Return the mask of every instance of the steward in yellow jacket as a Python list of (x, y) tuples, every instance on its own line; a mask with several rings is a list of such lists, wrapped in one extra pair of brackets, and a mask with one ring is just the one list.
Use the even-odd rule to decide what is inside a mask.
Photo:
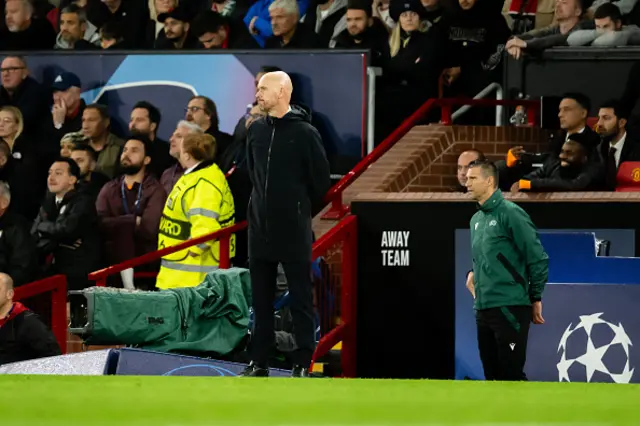
[[(160, 224), (158, 242), (159, 249), (179, 244), (183, 242), (233, 225), (235, 212), (233, 197), (224, 174), (210, 159), (190, 166), (194, 161), (183, 161), (183, 156), (189, 157), (189, 153), (181, 152), (180, 162), (185, 164), (185, 173), (178, 181), (167, 198)], [(219, 241), (214, 240), (162, 257), (161, 267), (155, 287), (162, 289), (197, 286), (203, 281), (207, 273), (217, 269), (219, 265)], [(230, 257), (235, 256), (235, 235), (232, 235), (230, 245)], [(183, 149), (190, 145), (185, 137)], [(213, 157), (206, 154), (207, 159)], [(204, 135), (194, 135), (199, 138)]]

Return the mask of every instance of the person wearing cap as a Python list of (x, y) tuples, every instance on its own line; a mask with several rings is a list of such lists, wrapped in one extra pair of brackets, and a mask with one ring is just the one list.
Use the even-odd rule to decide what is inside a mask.
[(532, 192), (590, 191), (602, 190), (604, 183), (603, 168), (602, 163), (589, 157), (592, 148), (588, 136), (583, 133), (574, 133), (569, 136), (556, 160), (546, 162), (542, 167), (513, 184), (511, 190), (513, 192), (527, 191)]
[(79, 131), (82, 127), (82, 114), (86, 105), (81, 98), (81, 82), (77, 75), (73, 73), (64, 71), (55, 76), (51, 87), (53, 92), (53, 97), (52, 118), (54, 130), (54, 139), (60, 142), (65, 134)]
[(193, 36), (190, 30), (190, 22), (191, 17), (189, 12), (185, 7), (179, 6), (169, 11), (158, 16), (158, 22), (164, 23), (164, 28), (157, 38), (155, 44), (155, 49), (196, 49), (202, 47), (197, 38)]
[(350, 0), (347, 7), (346, 16), (346, 22), (347, 28), (339, 34), (335, 39), (335, 48), (342, 49), (369, 49), (371, 52), (371, 58), (370, 62), (372, 66), (380, 66), (383, 59), (384, 52), (386, 52), (389, 35), (384, 25), (380, 19), (372, 16), (372, 6), (370, 0)]
[(200, 13), (191, 23), (191, 31), (194, 37), (196, 37), (205, 49), (249, 49), (260, 48), (255, 39), (252, 37), (244, 23), (240, 21), (235, 21), (211, 10), (207, 10)]

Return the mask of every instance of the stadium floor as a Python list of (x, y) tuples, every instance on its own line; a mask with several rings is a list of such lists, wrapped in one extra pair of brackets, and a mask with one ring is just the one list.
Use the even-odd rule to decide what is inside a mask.
[(8, 425), (147, 425), (151, 426), (268, 425), (452, 425), (601, 425), (640, 424), (640, 385), (552, 383), (492, 383), (480, 382), (318, 379), (264, 379), (234, 378), (101, 376), (97, 377), (59, 376), (0, 376), (0, 423)]

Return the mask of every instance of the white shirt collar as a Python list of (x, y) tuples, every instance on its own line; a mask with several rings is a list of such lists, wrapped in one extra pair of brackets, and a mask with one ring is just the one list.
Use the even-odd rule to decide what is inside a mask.
[[(565, 139), (565, 142), (569, 140), (570, 133), (567, 132)], [(580, 134), (584, 132), (586, 127), (583, 127), (582, 129), (575, 133), (579, 133)]]
[(182, 174), (186, 175), (193, 171), (196, 168), (202, 163), (200, 162), (198, 162), (198, 163), (184, 171), (184, 173)]

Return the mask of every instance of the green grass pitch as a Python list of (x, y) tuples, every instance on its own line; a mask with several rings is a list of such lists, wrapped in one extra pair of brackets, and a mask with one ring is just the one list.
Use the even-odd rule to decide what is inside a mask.
[(99, 425), (173, 426), (236, 425), (258, 426), (265, 425), (291, 426), (296, 425), (544, 425), (640, 425), (640, 385), (624, 385), (563, 383), (510, 383), (490, 382), (317, 379), (274, 378), (270, 379), (202, 377), (136, 377), (114, 376), (89, 377), (67, 376), (0, 376), (0, 424), (40, 426)]

